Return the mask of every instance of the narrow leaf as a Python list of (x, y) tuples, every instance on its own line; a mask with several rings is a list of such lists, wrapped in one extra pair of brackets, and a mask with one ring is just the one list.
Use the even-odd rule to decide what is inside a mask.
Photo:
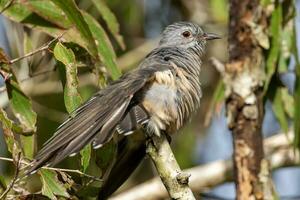
[(7, 147), (9, 152), (13, 154), (15, 149), (16, 141), (13, 134), (14, 132), (18, 132), (18, 133), (22, 132), (22, 128), (18, 126), (12, 121), (8, 118), (6, 113), (1, 107), (0, 110), (0, 120), (2, 127), (3, 132), (4, 134), (4, 138), (6, 142)]
[(30, 1), (25, 1), (25, 5), (32, 11), (48, 21), (58, 26), (63, 28), (67, 28), (71, 27), (72, 23), (71, 22), (67, 17), (60, 7), (59, 7), (51, 1), (39, 0), (28, 0)]
[(82, 103), (82, 99), (79, 93), (77, 88), (78, 86), (77, 71), (77, 67), (74, 52), (70, 49), (68, 49), (59, 42), (55, 45), (54, 51), (54, 55), (57, 60), (64, 64), (65, 68), (66, 76), (66, 82), (64, 85), (64, 95), (65, 105), (68, 112), (71, 113)]
[(83, 13), (85, 19), (95, 39), (97, 45), (97, 49), (101, 60), (110, 73), (113, 79), (118, 79), (116, 78), (120, 77), (121, 73), (116, 64), (116, 56), (111, 44), (104, 30), (103, 29), (93, 17), (86, 13)]
[(273, 100), (273, 102), (272, 107), (273, 105), (273, 110), (277, 119), (278, 120), (281, 127), (284, 132), (287, 133), (288, 131), (288, 122), (287, 117), (285, 113), (284, 106), (284, 104), (281, 92), (281, 88), (278, 88), (277, 86)]
[(281, 28), (282, 20), (282, 7), (280, 3), (276, 8), (272, 14), (271, 19), (270, 31), (272, 38), (271, 43), (271, 47), (268, 54), (266, 64), (266, 72), (267, 76), (265, 85), (264, 89), (265, 93), (267, 90), (272, 77), (276, 69), (279, 54), (281, 45), (281, 38), (282, 26)]
[(24, 131), (28, 133), (37, 131), (36, 130), (36, 121), (37, 117), (36, 113), (32, 110), (32, 105), (30, 100), (22, 91), (16, 80), (15, 76), (13, 76), (10, 80), (6, 82), (7, 91), (11, 107), (15, 116), (17, 117)]
[(71, 22), (75, 24), (76, 27), (80, 33), (82, 38), (83, 38), (86, 43), (87, 48), (89, 52), (90, 52), (92, 56), (97, 57), (97, 54), (96, 45), (91, 32), (80, 11), (73, 0), (50, 0), (53, 2), (59, 7), (61, 8)]
[(294, 95), (295, 108), (294, 111), (294, 130), (295, 136), (294, 143), (296, 148), (300, 149), (300, 107), (300, 65), (299, 54), (297, 46), (296, 34), (296, 30), (294, 29), (292, 40), (293, 40), (293, 53), (296, 61), (295, 72), (296, 77)]
[(85, 173), (89, 165), (91, 157), (91, 145), (87, 145), (85, 148), (80, 151), (81, 159), (81, 164), (83, 173), (84, 171)]
[[(29, 10), (27, 3), (26, 5), (26, 1), (14, 1), (14, 4), (6, 10), (3, 14), (4, 15), (13, 21), (20, 23), (30, 28), (44, 32), (52, 36), (52, 37), (56, 37), (61, 36), (64, 32), (63, 39), (68, 42), (72, 42), (76, 43), (87, 50), (88, 50), (88, 47), (86, 42), (84, 38), (82, 38), (79, 32), (76, 28), (77, 27), (72, 27), (67, 30), (64, 28), (63, 30), (61, 27), (57, 27), (52, 21), (50, 22), (46, 20), (45, 21), (45, 16), (41, 17), (35, 13), (41, 14), (41, 11), (33, 10), (37, 13), (32, 12), (33, 7), (32, 6)], [(2, 1), (0, 1), (0, 9), (4, 8), (3, 7)], [(57, 9), (61, 10), (59, 7)]]
[(120, 46), (124, 51), (125, 47), (125, 46), (123, 38), (120, 34), (119, 24), (116, 17), (112, 11), (111, 11), (107, 5), (104, 0), (92, 0), (93, 4), (97, 7), (96, 8), (102, 16), (106, 23), (108, 27), (108, 28)]
[(42, 188), (42, 194), (48, 197), (53, 200), (55, 200), (57, 199), (56, 195), (64, 197), (69, 198), (70, 196), (66, 190), (66, 189), (62, 183), (58, 180), (57, 175), (56, 173), (50, 170), (42, 169), (39, 171), (41, 179), (43, 185)]

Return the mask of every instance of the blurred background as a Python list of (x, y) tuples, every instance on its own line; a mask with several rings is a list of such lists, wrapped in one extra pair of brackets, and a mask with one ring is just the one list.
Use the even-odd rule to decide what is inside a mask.
[[(208, 45), (208, 50), (204, 58), (201, 77), (203, 91), (203, 95), (200, 109), (186, 126), (173, 138), (172, 145), (175, 155), (182, 169), (184, 169), (218, 160), (230, 159), (232, 155), (232, 140), (230, 132), (227, 128), (224, 106), (221, 102), (212, 110), (211, 103), (214, 92), (218, 85), (220, 77), (216, 70), (209, 61), (212, 56), (225, 63), (228, 57), (227, 31), (228, 19), (228, 6), (226, 0), (121, 0), (110, 0), (106, 2), (115, 15), (120, 25), (120, 32), (123, 36), (126, 46), (125, 51), (113, 40), (113, 45), (116, 51), (118, 67), (124, 72), (136, 67), (142, 58), (156, 46), (160, 34), (164, 27), (176, 21), (192, 21), (202, 25), (205, 31), (220, 34), (223, 39), (212, 42)], [(61, 82), (52, 57), (42, 53), (19, 62), (16, 72), (23, 89), (28, 96), (32, 99), (33, 109), (37, 114), (37, 149), (41, 148), (42, 144), (48, 139), (63, 120), (68, 116), (64, 104)], [(44, 44), (49, 37), (41, 32), (32, 31), (21, 25), (13, 22), (0, 14), (0, 45), (11, 58), (16, 58)], [(300, 199), (300, 169), (295, 167), (276, 169), (273, 173), (274, 182), (281, 199)], [(118, 193), (143, 182), (156, 175), (156, 171), (147, 157), (127, 182), (120, 188)], [(234, 199), (236, 194), (233, 182), (227, 182), (203, 193), (203, 199)], [(79, 71), (80, 94), (86, 99), (98, 89), (96, 78), (83, 67)], [(273, 113), (271, 104), (267, 101), (265, 109), (265, 115), (263, 127), (263, 134), (267, 137), (280, 132), (280, 127)], [(77, 5), (91, 14), (102, 23), (100, 16), (91, 2), (77, 0)], [(0, 77), (0, 106), (4, 108), (8, 107), (8, 99), (4, 89), (4, 77)], [(0, 160), (0, 174), (9, 177), (13, 175), (12, 164)], [(284, 73), (281, 77), (292, 92), (295, 77), (293, 73)], [(9, 157), (4, 141), (3, 134), (0, 134), (0, 156)], [(60, 165), (66, 168), (76, 168), (73, 159), (68, 159)], [(298, 14), (297, 18), (298, 32), (300, 34), (300, 18)], [(300, 13), (300, 1), (296, 0), (297, 10)], [(292, 72), (293, 66), (292, 61), (289, 67)]]

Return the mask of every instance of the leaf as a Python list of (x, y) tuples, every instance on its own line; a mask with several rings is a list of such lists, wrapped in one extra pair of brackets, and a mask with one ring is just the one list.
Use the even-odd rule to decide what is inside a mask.
[(287, 88), (282, 88), (281, 90), (282, 98), (284, 106), (285, 113), (287, 114), (289, 118), (293, 118), (294, 112), (295, 112), (295, 108), (294, 99), (292, 95), (290, 95)]
[(80, 151), (81, 159), (81, 163), (83, 173), (84, 172), (86, 172), (87, 168), (88, 168), (91, 157), (91, 145), (86, 145), (88, 146), (84, 146), (86, 147)]
[(104, 0), (92, 0), (93, 4), (97, 7), (96, 8), (102, 16), (108, 27), (108, 28), (120, 46), (124, 51), (125, 47), (125, 46), (123, 38), (120, 34), (119, 24), (116, 17), (112, 11), (111, 11), (107, 5)]
[(82, 104), (82, 99), (78, 91), (77, 67), (74, 53), (71, 49), (67, 49), (62, 43), (59, 42), (55, 45), (54, 50), (54, 55), (57, 60), (64, 64), (65, 73), (66, 81), (64, 85), (64, 95), (65, 105), (68, 112), (69, 113), (71, 113)]
[(275, 90), (275, 92), (273, 100), (273, 105), (272, 103), (274, 113), (283, 131), (286, 133), (288, 132), (288, 122), (287, 117), (285, 113), (284, 106), (283, 98), (282, 97), (281, 88), (277, 87)]
[(44, 18), (45, 20), (49, 21), (54, 24), (60, 27), (65, 28), (70, 28), (72, 25), (71, 21), (69, 20), (61, 8), (59, 7), (51, 1), (39, 0), (28, 0), (30, 1), (25, 1), (25, 5), (33, 12)]
[(53, 2), (59, 7), (61, 8), (71, 22), (74, 23), (81, 36), (84, 40), (86, 44), (86, 47), (93, 57), (97, 58), (97, 54), (96, 45), (93, 37), (91, 32), (80, 11), (73, 0), (50, 0)]
[(32, 110), (32, 107), (31, 100), (24, 94), (19, 86), (15, 76), (13, 76), (6, 82), (6, 86), (9, 99), (12, 110), (14, 114), (18, 119), (21, 124), (23, 131), (27, 133), (31, 133), (36, 131), (36, 123), (37, 117), (36, 113)]
[(272, 77), (276, 69), (279, 54), (281, 45), (281, 38), (282, 26), (281, 28), (282, 20), (282, 7), (280, 3), (276, 8), (272, 14), (271, 19), (270, 32), (272, 36), (271, 45), (268, 56), (267, 55), (266, 68), (266, 74), (267, 76), (265, 85), (264, 89), (265, 93), (267, 90)]
[[(14, 4), (3, 13), (4, 15), (13, 21), (20, 23), (30, 28), (44, 32), (52, 36), (52, 37), (56, 37), (61, 36), (64, 32), (63, 39), (67, 42), (73, 42), (88, 50), (87, 44), (85, 40), (81, 36), (79, 32), (76, 28), (77, 27), (72, 27), (67, 30), (60, 27), (57, 27), (55, 24), (48, 21), (36, 14), (37, 13), (41, 14), (37, 10), (35, 14), (27, 7), (29, 6), (24, 3), (27, 1), (15, 1)], [(4, 8), (2, 2), (5, 0), (1, 1), (0, 2), (0, 9)], [(60, 8), (57, 9), (61, 10)], [(33, 9), (32, 6), (31, 9)]]
[(296, 38), (297, 34), (296, 35), (296, 31), (294, 28), (292, 40), (293, 40), (293, 53), (295, 57), (296, 62), (295, 69), (296, 80), (295, 84), (294, 97), (295, 106), (294, 113), (294, 133), (295, 135), (294, 144), (299, 150), (300, 148), (300, 106), (300, 68), (299, 53), (297, 47), (297, 42)]
[(39, 171), (43, 187), (42, 185), (42, 194), (48, 197), (53, 200), (55, 200), (57, 199), (56, 195), (64, 197), (69, 198), (70, 196), (66, 190), (66, 189), (62, 183), (58, 180), (57, 175), (56, 173), (50, 170), (42, 169)]
[(97, 49), (101, 60), (106, 68), (107, 68), (111, 75), (114, 80), (120, 77), (121, 73), (116, 64), (116, 56), (111, 44), (105, 32), (95, 19), (87, 13), (83, 13), (85, 19), (95, 39), (97, 45)]
[(6, 113), (1, 107), (0, 109), (0, 120), (2, 127), (3, 132), (7, 147), (8, 147), (8, 151), (13, 154), (17, 144), (16, 143), (15, 136), (14, 138), (13, 132), (17, 133), (21, 133), (22, 132), (22, 128), (17, 125), (12, 121), (8, 118)]

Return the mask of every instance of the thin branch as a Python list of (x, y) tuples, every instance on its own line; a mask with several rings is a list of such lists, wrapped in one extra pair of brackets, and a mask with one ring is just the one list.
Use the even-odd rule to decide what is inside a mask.
[[(68, 169), (61, 168), (47, 167), (44, 167), (46, 166), (40, 168), (45, 169), (61, 172), (66, 172), (80, 174), (78, 175), (84, 176), (93, 180), (97, 181), (102, 182), (102, 179), (99, 178), (91, 175), (86, 174), (78, 170)], [(0, 160), (11, 162), (13, 162), (15, 161), (11, 158), (1, 157), (0, 155)], [(28, 166), (31, 164), (25, 161), (21, 160), (20, 163), (20, 164), (24, 164), (24, 165)]]
[[(20, 164), (21, 158), (21, 153), (18, 153), (17, 157), (17, 161), (15, 174), (14, 177), (9, 185), (5, 191), (1, 194), (0, 199), (4, 199), (4, 198), (9, 192), (13, 187), (17, 180), (19, 173)], [(12, 161), (14, 162), (13, 158)]]
[[(216, 161), (184, 170), (185, 173), (191, 174), (191, 176), (189, 184), (191, 189), (196, 193), (204, 192), (215, 186), (225, 182), (233, 180), (233, 171), (232, 160), (226, 160)], [(269, 161), (272, 169), (281, 168), (279, 167), (298, 165), (299, 163), (299, 156), (295, 155), (293, 149), (290, 144), (286, 134), (278, 134), (269, 138), (265, 139), (264, 144), (266, 150), (266, 154)], [(141, 199), (145, 200), (160, 199), (164, 199), (168, 197), (168, 194), (166, 190), (160, 180), (158, 176), (152, 179), (114, 196), (109, 200), (124, 200), (128, 199), (133, 200), (137, 200)], [(287, 136), (292, 136), (291, 131)]]
[(64, 32), (58, 36), (47, 43), (39, 48), (22, 56), (9, 61), (9, 64), (13, 64), (25, 58), (33, 56), (33, 55), (43, 51), (49, 49), (51, 44), (56, 41), (63, 37), (63, 35), (67, 32)]
[(150, 137), (148, 143), (147, 141), (146, 150), (148, 154), (151, 158), (155, 165), (159, 175), (169, 194), (172, 199), (185, 200), (194, 200), (195, 198), (191, 190), (188, 185), (190, 174), (182, 172), (175, 158), (171, 149), (168, 141), (164, 133), (159, 136), (155, 135), (155, 134)]

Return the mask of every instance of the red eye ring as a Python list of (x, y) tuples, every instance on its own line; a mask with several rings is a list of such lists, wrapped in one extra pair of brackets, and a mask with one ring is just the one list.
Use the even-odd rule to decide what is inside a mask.
[(182, 37), (183, 35), (186, 39), (187, 38), (191, 36), (191, 32), (189, 31), (185, 31), (182, 33)]

